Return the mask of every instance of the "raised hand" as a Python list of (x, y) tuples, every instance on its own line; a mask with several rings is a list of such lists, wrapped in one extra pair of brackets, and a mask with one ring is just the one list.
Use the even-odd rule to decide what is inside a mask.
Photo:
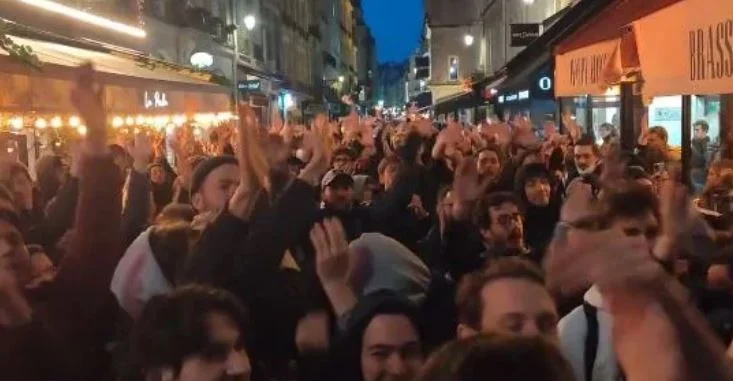
[(134, 144), (128, 147), (128, 151), (133, 159), (133, 166), (136, 171), (140, 173), (147, 173), (147, 167), (150, 163), (154, 150), (152, 141), (149, 135), (145, 133), (136, 133), (134, 140)]
[(107, 135), (106, 122), (107, 118), (102, 97), (103, 91), (102, 87), (97, 87), (95, 81), (95, 72), (91, 64), (85, 64), (76, 68), (76, 76), (75, 87), (72, 91), (71, 96), (71, 101), (86, 124), (87, 132), (85, 143), (85, 148), (88, 154), (94, 155), (98, 155), (107, 153)]
[(325, 285), (332, 283), (346, 284), (349, 270), (349, 247), (345, 232), (339, 220), (335, 218), (324, 220), (322, 224), (316, 223), (310, 233), (310, 239), (314, 247), (316, 254), (316, 271), (322, 283)]

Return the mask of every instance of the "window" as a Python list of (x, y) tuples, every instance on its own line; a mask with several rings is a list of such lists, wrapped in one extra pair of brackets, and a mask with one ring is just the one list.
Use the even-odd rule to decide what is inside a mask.
[(691, 144), (692, 146), (690, 162), (690, 182), (697, 194), (702, 191), (707, 181), (707, 175), (710, 165), (717, 153), (721, 145), (720, 126), (720, 96), (716, 95), (710, 96), (691, 96), (692, 108), (692, 123)]
[(448, 77), (449, 81), (458, 81), (459, 75), (459, 60), (457, 56), (449, 56), (448, 59)]

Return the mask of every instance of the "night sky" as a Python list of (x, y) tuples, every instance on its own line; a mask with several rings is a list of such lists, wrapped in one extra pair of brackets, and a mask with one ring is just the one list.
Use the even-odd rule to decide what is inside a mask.
[(376, 41), (379, 62), (402, 61), (410, 56), (419, 43), (424, 19), (423, 0), (362, 0), (366, 23), (368, 24)]

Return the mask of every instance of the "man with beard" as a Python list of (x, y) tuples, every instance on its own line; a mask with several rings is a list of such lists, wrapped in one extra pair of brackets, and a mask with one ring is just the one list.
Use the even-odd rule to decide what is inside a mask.
[(594, 183), (596, 178), (600, 176), (601, 170), (601, 155), (598, 147), (590, 136), (585, 136), (577, 141), (573, 149), (574, 168), (571, 169), (565, 182), (566, 186), (566, 193), (569, 194), (581, 184)]
[(350, 174), (334, 169), (326, 173), (321, 182), (322, 192), (322, 208), (324, 217), (338, 217), (343, 225), (348, 237), (350, 241), (357, 238), (363, 233), (369, 231), (369, 214), (367, 209), (354, 203), (354, 180)]
[(476, 208), (474, 216), (474, 223), (479, 229), (486, 250), (479, 256), (482, 261), (505, 257), (518, 256), (537, 261), (532, 252), (526, 247), (524, 239), (524, 217), (520, 201), (511, 193), (497, 192), (488, 195), (479, 202)]

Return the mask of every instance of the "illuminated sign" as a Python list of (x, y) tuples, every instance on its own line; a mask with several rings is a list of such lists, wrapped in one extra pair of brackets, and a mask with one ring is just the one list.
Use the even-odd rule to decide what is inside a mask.
[(262, 85), (261, 81), (259, 80), (245, 80), (239, 82), (238, 85), (239, 90), (245, 92), (257, 91), (261, 91)]
[(523, 90), (518, 93), (518, 100), (525, 100), (530, 98), (530, 94), (529, 90)]
[(164, 108), (169, 105), (166, 93), (157, 91), (150, 93), (146, 91), (144, 94), (144, 106), (146, 109), (157, 108)]
[(522, 90), (515, 92), (507, 93), (498, 97), (499, 99), (499, 103), (509, 103), (528, 100), (530, 99), (530, 90)]
[(498, 101), (501, 105), (502, 104), (505, 102), (505, 96), (502, 95), (498, 97)]
[(214, 62), (214, 58), (210, 53), (204, 52), (196, 52), (191, 56), (190, 61), (191, 65), (197, 68), (208, 68), (212, 66)]
[(552, 89), (552, 80), (550, 77), (546, 76), (539, 79), (538, 84), (539, 89), (543, 91), (548, 91)]

